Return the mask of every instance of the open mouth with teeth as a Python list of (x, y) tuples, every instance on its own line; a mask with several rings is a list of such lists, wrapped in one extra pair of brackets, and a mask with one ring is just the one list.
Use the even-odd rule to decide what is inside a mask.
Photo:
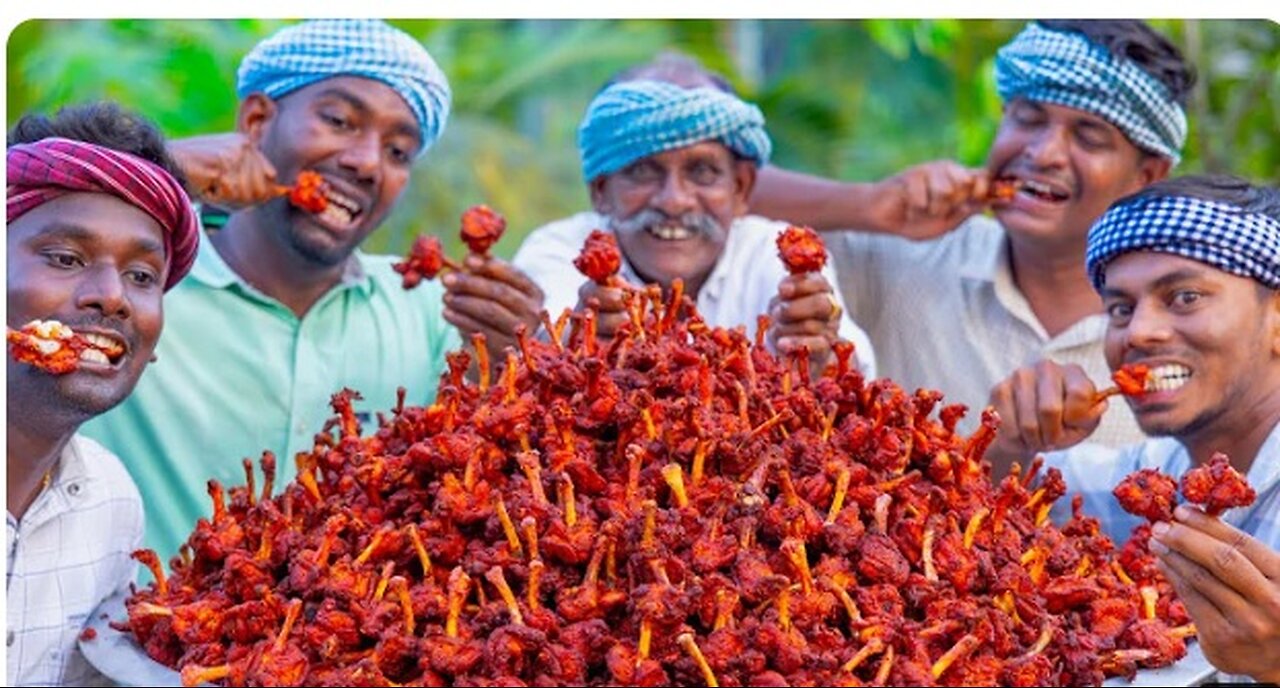
[(1056, 203), (1066, 202), (1069, 198), (1069, 194), (1054, 188), (1047, 184), (1034, 180), (1011, 177), (1006, 176), (996, 180), (996, 189), (1000, 195), (1006, 195), (1010, 196), (1021, 193), (1041, 201)]
[(55, 320), (33, 320), (18, 330), (8, 330), (7, 339), (10, 345), (10, 355), (19, 362), (27, 363), (52, 374), (58, 375), (74, 372), (81, 362), (105, 365), (114, 365), (120, 361), (126, 350), (122, 341), (115, 337), (98, 333), (76, 333), (69, 327)]
[(125, 353), (125, 346), (116, 338), (96, 333), (86, 333), (77, 335), (88, 345), (80, 351), (79, 360), (111, 365), (118, 363)]
[(690, 239), (695, 237), (696, 233), (692, 230), (680, 225), (657, 225), (646, 228), (647, 233), (656, 238), (666, 241), (681, 241)]
[(324, 196), (328, 201), (323, 210), (314, 215), (331, 225), (346, 227), (354, 224), (364, 211), (359, 202), (341, 193), (330, 187), (325, 190)]
[(1187, 383), (1192, 375), (1191, 369), (1185, 366), (1177, 364), (1168, 364), (1151, 369), (1147, 377), (1145, 390), (1149, 393), (1157, 392), (1172, 391), (1179, 389)]

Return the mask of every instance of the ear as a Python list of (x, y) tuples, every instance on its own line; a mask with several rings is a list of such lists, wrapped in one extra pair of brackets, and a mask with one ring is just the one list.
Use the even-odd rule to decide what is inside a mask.
[(1274, 357), (1280, 358), (1280, 289), (1269, 289), (1261, 287), (1266, 292), (1265, 297), (1267, 305), (1267, 314), (1271, 317), (1270, 336), (1272, 341), (1271, 346)]
[(606, 192), (606, 186), (610, 175), (600, 175), (589, 182), (588, 189), (593, 209), (599, 214), (605, 216), (611, 215), (613, 211), (613, 205)]
[(1139, 164), (1139, 179), (1143, 187), (1167, 178), (1172, 169), (1173, 164), (1171, 160), (1162, 156), (1151, 154), (1144, 154)]
[(256, 145), (260, 143), (267, 126), (274, 118), (277, 113), (277, 107), (276, 102), (262, 93), (257, 92), (249, 95), (241, 102), (237, 115), (236, 130), (247, 137)]
[(734, 215), (740, 217), (746, 215), (749, 208), (749, 200), (757, 180), (758, 170), (756, 163), (746, 160), (734, 160)]

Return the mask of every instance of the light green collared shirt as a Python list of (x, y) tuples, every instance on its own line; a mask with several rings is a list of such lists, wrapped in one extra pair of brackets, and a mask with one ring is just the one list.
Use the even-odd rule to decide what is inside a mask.
[(167, 561), (193, 531), (197, 518), (212, 515), (206, 481), (215, 477), (227, 488), (245, 483), (242, 458), (257, 460), (267, 448), (277, 454), (276, 493), (296, 475), (294, 454), (312, 449), (314, 437), (331, 415), (330, 395), (348, 386), (364, 396), (355, 406), (365, 432), (373, 431), (377, 412), (394, 408), (398, 386), (407, 388), (407, 404), (430, 404), (445, 366), (445, 352), (461, 347), (460, 335), (442, 317), (442, 287), (433, 281), (405, 291), (391, 265), (397, 258), (356, 253), (347, 274), (300, 319), (286, 307), (248, 284), (224, 262), (207, 236), (202, 234), (197, 260), (190, 274), (165, 297), (165, 324), (156, 352), (159, 360), (149, 365), (131, 396), (117, 408), (83, 426), (82, 431), (121, 457), (140, 489), (146, 512), (146, 543)]

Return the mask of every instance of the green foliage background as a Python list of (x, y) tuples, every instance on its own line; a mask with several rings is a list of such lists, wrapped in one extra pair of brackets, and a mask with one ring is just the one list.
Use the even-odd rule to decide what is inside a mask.
[[(483, 201), (506, 214), (512, 227), (495, 252), (509, 257), (530, 228), (587, 207), (575, 145), (575, 127), (592, 94), (615, 72), (671, 48), (690, 53), (724, 75), (765, 111), (775, 144), (775, 162), (783, 167), (850, 180), (874, 180), (927, 159), (950, 157), (971, 165), (982, 163), (1000, 114), (991, 71), (994, 51), (1021, 28), (1023, 20), (391, 20), (424, 42), (451, 80), (455, 107), (444, 139), (421, 162), (399, 207), (366, 245), (371, 251), (401, 253), (418, 232), (432, 232), (456, 242), (457, 218), (467, 206)], [(49, 112), (66, 103), (109, 97), (150, 116), (173, 137), (231, 129), (235, 111), (234, 77), (239, 60), (257, 41), (289, 22), (281, 20), (33, 20), (17, 26), (8, 40), (8, 126), (29, 111)], [(1151, 22), (1180, 46), (1201, 76), (1189, 110), (1191, 134), (1181, 172), (1234, 172), (1262, 182), (1280, 183), (1280, 25), (1270, 21), (1158, 20)]]

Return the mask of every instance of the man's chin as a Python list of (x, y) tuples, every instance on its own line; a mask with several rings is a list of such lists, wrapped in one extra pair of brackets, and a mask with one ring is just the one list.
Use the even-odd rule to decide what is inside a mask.
[(117, 390), (85, 389), (72, 389), (70, 390), (62, 390), (61, 401), (67, 408), (86, 416), (86, 420), (109, 411), (116, 407), (127, 398), (128, 392), (121, 393)]
[(302, 258), (320, 267), (328, 268), (343, 264), (354, 252), (355, 246), (317, 241), (307, 237), (303, 237), (295, 234), (291, 243), (294, 251)]

